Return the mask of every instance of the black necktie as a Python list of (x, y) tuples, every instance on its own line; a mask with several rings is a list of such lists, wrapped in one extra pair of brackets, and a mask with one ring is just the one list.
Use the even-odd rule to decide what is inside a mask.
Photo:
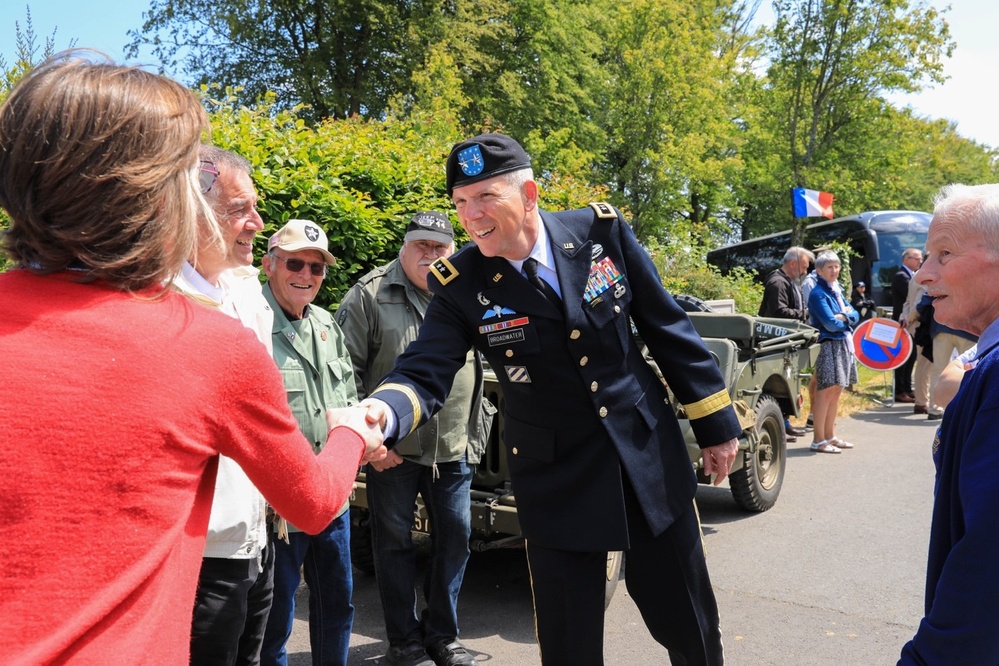
[(557, 293), (551, 285), (538, 275), (538, 263), (536, 259), (528, 257), (523, 264), (523, 268), (529, 282), (533, 284), (554, 306), (561, 309), (562, 302)]

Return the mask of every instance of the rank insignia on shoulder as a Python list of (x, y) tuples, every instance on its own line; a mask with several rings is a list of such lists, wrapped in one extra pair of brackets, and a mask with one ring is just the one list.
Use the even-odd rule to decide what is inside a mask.
[(441, 257), (430, 265), (430, 271), (442, 285), (446, 285), (451, 281), (458, 277), (459, 273), (450, 262), (447, 258)]
[(589, 204), (591, 208), (595, 211), (597, 218), (602, 219), (615, 219), (617, 216), (616, 212), (610, 204), (602, 202), (594, 202)]

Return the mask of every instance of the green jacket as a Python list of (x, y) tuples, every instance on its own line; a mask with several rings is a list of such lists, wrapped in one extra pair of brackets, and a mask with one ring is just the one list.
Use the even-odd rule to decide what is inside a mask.
[[(299, 424), (300, 430), (312, 445), (316, 454), (323, 449), (328, 433), (325, 414), (326, 409), (344, 407), (356, 404), (357, 396), (351, 363), (342, 332), (328, 312), (320, 307), (309, 306), (305, 320), (290, 320), (278, 304), (268, 284), (263, 287), (264, 296), (274, 312), (274, 318), (272, 338), (274, 359), (282, 375), (291, 409)], [(346, 511), (350, 503), (345, 503), (338, 515)]]
[[(421, 297), (397, 259), (364, 275), (348, 292), (337, 310), (335, 317), (344, 333), (352, 362), (358, 395), (363, 399), (378, 385), (382, 377), (392, 369), (397, 358), (416, 337), (424, 318), (429, 297)], [(426, 466), (439, 462), (452, 462), (466, 456), (470, 464), (478, 463), (486, 446), (495, 408), (482, 396), (482, 366), (472, 349), (465, 365), (455, 378), (451, 393), (444, 408), (429, 421), (395, 446), (394, 450), (407, 459)]]

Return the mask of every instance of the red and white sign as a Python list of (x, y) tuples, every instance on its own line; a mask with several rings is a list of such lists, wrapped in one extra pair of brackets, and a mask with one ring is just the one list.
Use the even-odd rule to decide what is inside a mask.
[(855, 352), (858, 361), (866, 367), (879, 371), (893, 370), (903, 365), (913, 352), (913, 343), (911, 338), (898, 322), (883, 318), (874, 318), (861, 323), (853, 333)]

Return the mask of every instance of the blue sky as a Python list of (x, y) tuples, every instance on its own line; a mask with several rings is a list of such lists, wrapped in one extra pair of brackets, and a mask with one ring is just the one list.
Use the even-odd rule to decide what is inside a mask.
[[(993, 0), (932, 0), (931, 4), (938, 7), (953, 5), (947, 16), (957, 47), (953, 56), (946, 64), (946, 73), (950, 78), (944, 85), (918, 94), (892, 98), (899, 106), (910, 105), (920, 115), (957, 121), (960, 135), (994, 147), (999, 147), (999, 123), (992, 103), (998, 96), (993, 81), (999, 66), (999, 39), (995, 39), (995, 28), (999, 23), (999, 2)], [(77, 46), (96, 48), (121, 61), (128, 29), (138, 29), (142, 23), (142, 14), (149, 6), (144, 0), (88, 0), (84, 2), (69, 2), (65, 0), (5, 0), (0, 3), (0, 54), (10, 63), (14, 47), (15, 21), (25, 24), (25, 7), (30, 4), (35, 32), (42, 42), (56, 30), (55, 45), (57, 49), (65, 48), (75, 38)]]

